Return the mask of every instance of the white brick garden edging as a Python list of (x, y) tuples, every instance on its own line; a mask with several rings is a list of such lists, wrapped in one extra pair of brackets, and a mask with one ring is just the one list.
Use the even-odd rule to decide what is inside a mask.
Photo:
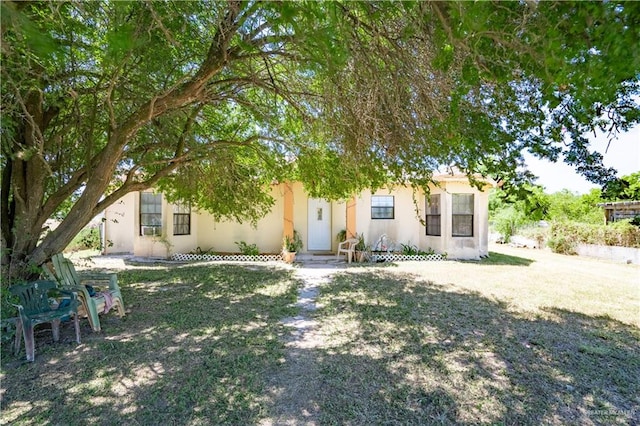
[(278, 254), (260, 255), (248, 255), (236, 254), (230, 255), (208, 254), (175, 253), (171, 256), (171, 260), (176, 261), (227, 261), (250, 262), (261, 262), (280, 261), (282, 260), (282, 256)]
[(372, 254), (372, 261), (384, 261), (388, 262), (407, 261), (442, 261), (446, 260), (446, 256), (440, 254), (418, 255), (409, 255), (389, 253), (385, 253), (383, 254)]
[[(247, 262), (265, 262), (282, 261), (282, 255), (278, 254), (259, 255), (225, 254), (202, 254), (180, 253), (176, 253), (171, 256), (171, 261), (181, 261), (185, 262), (194, 261), (224, 261)], [(409, 255), (389, 253), (384, 253), (380, 254), (371, 254), (370, 262), (388, 262), (411, 261), (445, 261), (447, 256), (439, 254), (419, 255)]]

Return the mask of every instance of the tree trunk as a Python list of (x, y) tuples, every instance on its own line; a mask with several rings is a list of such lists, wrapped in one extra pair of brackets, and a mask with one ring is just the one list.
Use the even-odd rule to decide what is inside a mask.
[[(43, 154), (46, 150), (45, 131), (56, 110), (45, 110), (42, 91), (31, 89), (25, 97), (24, 108), (26, 113), (18, 120), (22, 122), (22, 131), (15, 137), (2, 174), (2, 213), (3, 283), (11, 284), (33, 278), (39, 274), (39, 267), (53, 255), (62, 251), (93, 217), (118, 199), (106, 193), (128, 143), (135, 138), (140, 129), (155, 118), (192, 104), (203, 96), (203, 89), (209, 80), (222, 70), (229, 60), (229, 41), (237, 28), (236, 19), (240, 10), (239, 3), (231, 1), (229, 10), (211, 45), (206, 57), (192, 78), (169, 92), (151, 98), (117, 124), (112, 122), (108, 131), (109, 136), (106, 145), (93, 157), (86, 160), (83, 170), (77, 171), (73, 178), (51, 195), (47, 194), (48, 185), (52, 185), (50, 171)], [(42, 236), (43, 224), (71, 194), (81, 188), (82, 193), (60, 225), (48, 234)], [(159, 177), (178, 167), (178, 162), (168, 161), (167, 166), (153, 177), (143, 182), (126, 182), (115, 192), (123, 195), (132, 190), (146, 189), (156, 182)]]

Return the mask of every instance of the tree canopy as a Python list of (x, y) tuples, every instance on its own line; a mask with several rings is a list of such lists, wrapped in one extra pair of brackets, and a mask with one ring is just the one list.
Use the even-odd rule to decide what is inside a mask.
[[(532, 176), (516, 167), (523, 163), (523, 150), (554, 161), (563, 158), (591, 181), (604, 184), (613, 179), (616, 172), (603, 166), (602, 156), (590, 150), (586, 134), (603, 129), (612, 138), (640, 121), (639, 88), (640, 66), (640, 4), (608, 2), (264, 2), (258, 1), (168, 2), (2, 2), (2, 210), (1, 215), (3, 262), (13, 277), (27, 264), (38, 265), (63, 248), (92, 217), (127, 193), (159, 186), (171, 199), (188, 200), (218, 216), (254, 221), (272, 204), (267, 189), (276, 180), (299, 179), (314, 196), (342, 199), (365, 187), (408, 182), (425, 187), (438, 167), (453, 166), (469, 174), (479, 173), (501, 180), (505, 189), (515, 189)], [(57, 229), (43, 236), (44, 221), (58, 213), (63, 220)]]

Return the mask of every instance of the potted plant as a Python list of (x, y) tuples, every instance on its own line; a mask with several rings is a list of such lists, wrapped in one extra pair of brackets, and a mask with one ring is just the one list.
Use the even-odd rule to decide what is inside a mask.
[(364, 234), (359, 234), (361, 235), (356, 234), (356, 238), (359, 240), (355, 247), (356, 253), (356, 261), (360, 262), (364, 262), (367, 258), (367, 253), (371, 250), (369, 246), (365, 243)]
[(298, 233), (294, 229), (293, 237), (286, 235), (283, 239), (283, 247), (282, 252), (284, 261), (287, 263), (291, 263), (295, 260), (295, 256), (298, 251), (302, 249), (303, 243)]

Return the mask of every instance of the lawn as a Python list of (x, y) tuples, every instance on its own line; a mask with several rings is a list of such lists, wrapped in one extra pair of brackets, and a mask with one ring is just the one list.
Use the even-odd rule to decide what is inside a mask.
[[(291, 267), (211, 264), (184, 266), (139, 266), (121, 271), (119, 277), (128, 313), (123, 321), (112, 315), (103, 316), (103, 333), (90, 333), (86, 319), (83, 323), (82, 345), (76, 347), (70, 324), (63, 329), (63, 343), (51, 344), (49, 329), (36, 333), (36, 362), (27, 363), (2, 348), (1, 394), (2, 400), (1, 424), (25, 425), (58, 424), (349, 424), (353, 425), (386, 424), (640, 424), (640, 319), (639, 268), (635, 265), (623, 265), (503, 247), (483, 262), (437, 262), (349, 268), (337, 271), (320, 289), (317, 310), (302, 312), (295, 304), (298, 290), (303, 284)], [(314, 326), (297, 336), (280, 320), (298, 315)]]

